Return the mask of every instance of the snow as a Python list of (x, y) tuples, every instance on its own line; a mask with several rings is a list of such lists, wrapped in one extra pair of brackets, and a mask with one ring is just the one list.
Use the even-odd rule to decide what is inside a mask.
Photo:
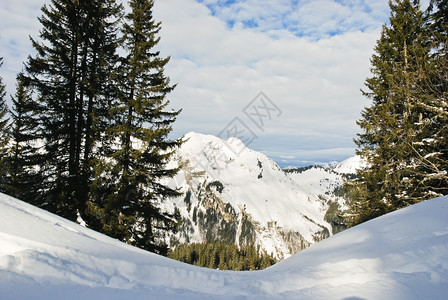
[[(240, 217), (244, 214), (249, 215), (252, 221), (256, 226), (257, 236), (255, 242), (269, 253), (273, 253), (278, 258), (287, 257), (296, 252), (292, 250), (286, 237), (279, 233), (280, 229), (285, 233), (300, 234), (307, 243), (311, 244), (315, 242), (314, 236), (325, 228), (331, 233), (331, 225), (323, 219), (327, 208), (321, 201), (313, 201), (296, 182), (289, 177), (277, 164), (262, 153), (247, 148), (242, 141), (236, 138), (225, 140), (215, 136), (191, 132), (185, 135), (186, 141), (175, 154), (182, 169), (169, 185), (173, 187), (180, 187), (183, 193), (192, 192), (190, 203), (192, 207), (198, 206), (203, 207), (198, 195), (203, 195), (205, 187), (210, 183), (218, 181), (225, 188), (219, 193), (215, 193), (223, 203), (231, 205)], [(193, 211), (187, 211), (187, 205), (184, 201), (184, 195), (171, 201), (180, 211), (182, 216), (191, 218)], [(203, 242), (204, 238), (197, 226), (189, 237), (189, 241)]]
[(441, 197), (406, 208), (365, 223), (331, 237), (263, 271), (239, 272), (211, 270), (187, 265), (132, 247), (0, 193), (0, 298), (15, 299), (237, 299), (446, 299), (448, 290), (448, 196)]
[(337, 164), (335, 168), (334, 169), (335, 172), (343, 174), (355, 174), (357, 169), (360, 169), (366, 167), (366, 162), (361, 159), (361, 156), (357, 155), (352, 157), (351, 157)]
[(304, 192), (310, 199), (317, 199), (319, 195), (323, 195), (332, 191), (336, 188), (342, 186), (343, 180), (341, 174), (332, 171), (329, 169), (317, 166), (309, 169), (305, 171), (298, 173), (293, 172), (288, 175), (299, 185), (300, 190)]

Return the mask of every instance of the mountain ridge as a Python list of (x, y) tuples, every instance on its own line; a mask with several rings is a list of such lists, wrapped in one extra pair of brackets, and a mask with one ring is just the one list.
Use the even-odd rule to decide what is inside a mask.
[(354, 159), (329, 167), (312, 167), (300, 173), (292, 169), (284, 171), (272, 160), (263, 154), (248, 148), (237, 137), (224, 140), (215, 136), (191, 132), (184, 136), (186, 141), (178, 150), (172, 163), (180, 167), (180, 173), (167, 183), (172, 187), (179, 187), (184, 196), (170, 200), (166, 208), (178, 211), (182, 217), (179, 233), (170, 236), (170, 246), (175, 246), (182, 243), (221, 241), (238, 244), (256, 244), (279, 259), (285, 258), (332, 234), (334, 230), (333, 222), (325, 219), (332, 202), (338, 207), (344, 207), (346, 200), (333, 194), (342, 184), (342, 177), (348, 174), (334, 171), (338, 168), (346, 172), (356, 168), (352, 165), (360, 162)]

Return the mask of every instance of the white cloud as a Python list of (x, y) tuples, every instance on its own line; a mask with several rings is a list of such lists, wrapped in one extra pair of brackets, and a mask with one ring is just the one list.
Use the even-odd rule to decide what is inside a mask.
[[(235, 117), (240, 117), (259, 136), (252, 146), (278, 157), (277, 153), (298, 157), (302, 155), (310, 159), (313, 154), (320, 160), (326, 155), (330, 159), (341, 158), (341, 151), (345, 151), (346, 157), (354, 153), (352, 140), (358, 130), (354, 120), (359, 119), (361, 110), (367, 103), (359, 91), (369, 73), (369, 60), (376, 40), (379, 36), (379, 30), (353, 31), (316, 41), (286, 33), (281, 37), (273, 37), (268, 33), (248, 28), (237, 27), (229, 28), (224, 20), (212, 16), (205, 6), (190, 0), (166, 0), (156, 5), (156, 17), (163, 21), (161, 48), (163, 53), (173, 55), (166, 72), (179, 85), (171, 97), (173, 105), (184, 109), (175, 129), (179, 134), (192, 130), (213, 134), (217, 134)], [(262, 90), (283, 112), (280, 117), (267, 123), (263, 133), (247, 119), (241, 110)], [(171, 7), (180, 7), (181, 15), (173, 15)], [(195, 14), (194, 20), (190, 22), (190, 14)], [(335, 148), (340, 150), (331, 152)]]
[[(217, 134), (236, 117), (240, 117), (258, 136), (251, 146), (278, 159), (282, 156), (293, 157), (297, 160), (325, 160), (342, 159), (354, 153), (352, 140), (359, 131), (354, 121), (359, 118), (361, 110), (367, 103), (359, 91), (369, 73), (369, 61), (376, 40), (379, 36), (379, 28), (388, 14), (387, 0), (295, 1), (242, 0), (230, 5), (217, 5), (223, 1), (213, 0), (204, 0), (200, 3), (194, 0), (155, 0), (154, 17), (162, 21), (161, 42), (159, 46), (163, 56), (172, 56), (165, 72), (178, 87), (169, 97), (174, 108), (183, 110), (174, 127), (174, 135), (179, 136), (190, 131)], [(14, 78), (26, 56), (32, 52), (28, 35), (36, 37), (40, 26), (36, 18), (41, 14), (38, 8), (46, 1), (18, 0), (6, 4), (6, 8), (0, 16), (0, 40), (1, 44), (0, 55), (5, 57), (5, 67), (0, 70), (1, 77), (8, 78), (8, 91), (13, 91)], [(266, 123), (263, 131), (256, 127), (243, 113), (243, 109), (261, 90), (283, 111), (280, 116)], [(255, 20), (258, 27), (245, 26), (244, 21)], [(330, 31), (341, 32), (335, 36), (328, 35)], [(308, 37), (297, 37), (299, 32)]]
[(261, 0), (222, 1), (216, 0), (196, 0), (207, 6), (213, 15), (226, 22), (229, 27), (236, 26), (255, 28), (259, 31), (270, 32), (286, 29), (298, 36), (307, 36), (317, 39), (348, 31), (371, 30), (381, 25), (388, 17), (388, 0), (375, 1), (363, 0), (281, 0), (277, 1)]
[(28, 55), (31, 54), (31, 47), (29, 39), (30, 34), (36, 38), (40, 27), (37, 18), (40, 14), (40, 9), (45, 1), (43, 0), (16, 0), (14, 1), (4, 1), (0, 14), (0, 57), (4, 57), (4, 64), (0, 69), (0, 74), (7, 86), (7, 90), (10, 94), (14, 92), (15, 80), (16, 74), (21, 71), (23, 67), (23, 63)]

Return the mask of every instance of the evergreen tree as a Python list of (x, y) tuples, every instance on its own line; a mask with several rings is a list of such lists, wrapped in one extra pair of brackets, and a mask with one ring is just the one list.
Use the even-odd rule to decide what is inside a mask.
[(417, 0), (389, 1), (391, 13), (389, 26), (384, 26), (371, 60), (373, 76), (365, 80), (368, 91), (362, 93), (372, 100), (372, 105), (362, 112), (362, 118), (358, 123), (363, 132), (356, 141), (359, 148), (358, 153), (368, 162), (368, 167), (358, 172), (358, 178), (348, 183), (348, 187), (354, 199), (351, 204), (351, 223), (355, 224), (434, 196), (432, 192), (421, 184), (427, 179), (427, 171), (422, 169), (422, 153), (416, 146), (427, 138), (426, 126), (421, 126), (432, 117), (424, 106), (432, 101), (424, 87), (428, 72), (434, 67), (431, 63), (429, 36), (424, 16)]
[(175, 175), (179, 169), (166, 167), (175, 148), (180, 145), (181, 140), (169, 140), (168, 135), (172, 129), (172, 124), (179, 112), (165, 109), (169, 103), (165, 96), (175, 88), (164, 74), (164, 68), (170, 58), (161, 58), (159, 53), (153, 49), (159, 41), (158, 34), (162, 24), (154, 22), (152, 14), (153, 1), (145, 0), (133, 0), (129, 2), (131, 10), (127, 16), (123, 31), (123, 45), (126, 55), (122, 59), (115, 77), (119, 90), (119, 100), (110, 111), (114, 124), (108, 131), (109, 144), (111, 145), (107, 160), (97, 161), (96, 176), (99, 181), (107, 182), (107, 188), (102, 188), (100, 184), (94, 183), (96, 187), (96, 199), (104, 199), (104, 201), (93, 201), (91, 209), (102, 221), (101, 229), (111, 235), (153, 252), (166, 254), (167, 248), (163, 241), (167, 230), (173, 230), (176, 222), (174, 215), (160, 210), (160, 202), (167, 198), (180, 195), (177, 191), (163, 184), (161, 180)]
[(36, 116), (41, 126), (39, 137), (44, 145), (42, 162), (37, 165), (41, 173), (46, 175), (41, 183), (41, 193), (36, 196), (40, 206), (70, 219), (75, 219), (77, 210), (84, 211), (87, 200), (89, 172), (93, 146), (101, 133), (97, 125), (103, 115), (112, 95), (108, 75), (113, 67), (116, 59), (115, 52), (117, 45), (116, 24), (120, 17), (121, 7), (111, 0), (84, 1), (62, 0), (52, 0), (51, 4), (42, 8), (43, 15), (38, 19), (43, 27), (40, 33), (41, 42), (31, 41), (38, 54), (34, 57), (29, 57), (26, 67), (26, 81), (35, 93), (36, 100)]
[(43, 160), (38, 166), (42, 175), (46, 174), (41, 184), (43, 188), (41, 193), (36, 196), (38, 205), (60, 215), (74, 219), (75, 205), (72, 191), (70, 191), (68, 182), (74, 179), (73, 156), (75, 129), (74, 121), (76, 114), (75, 103), (77, 95), (76, 87), (78, 72), (78, 49), (80, 34), (79, 27), (81, 23), (81, 4), (68, 0), (57, 1), (53, 0), (49, 6), (44, 5), (42, 9), (43, 15), (38, 19), (43, 27), (40, 33), (41, 43), (32, 39), (33, 46), (37, 52), (36, 57), (29, 57), (26, 67), (27, 75), (26, 80), (36, 93), (37, 101), (36, 116), (42, 126), (40, 136), (44, 145), (43, 154)]
[[(100, 1), (91, 1), (87, 7), (84, 30), (85, 34), (82, 53), (81, 68), (81, 92), (78, 108), (77, 126), (76, 157), (75, 165), (79, 167), (78, 196), (82, 203), (78, 209), (84, 212), (89, 196), (93, 173), (92, 167), (96, 158), (104, 156), (104, 152), (97, 150), (106, 147), (103, 137), (111, 124), (109, 110), (117, 96), (117, 90), (112, 79), (112, 74), (117, 66), (119, 58), (115, 51), (119, 47), (118, 26), (122, 19), (122, 6), (116, 4), (114, 0), (102, 0)], [(86, 213), (86, 222), (90, 215)]]
[(10, 195), (33, 204), (37, 204), (34, 197), (40, 193), (40, 182), (42, 181), (41, 174), (36, 171), (36, 167), (41, 161), (40, 152), (41, 142), (39, 138), (39, 124), (35, 116), (35, 102), (33, 101), (31, 93), (26, 86), (22, 72), (17, 77), (17, 85), (15, 97), (11, 97), (13, 106), (10, 112), (12, 121), (11, 128), (11, 143), (9, 148), (8, 163), (8, 176), (7, 193)]
[(439, 47), (439, 51), (445, 47), (446, 52), (446, 47), (448, 43), (447, 39), (448, 35), (448, 0), (431, 0), (428, 10), (430, 12), (431, 22), (431, 26), (435, 33), (435, 38)]
[[(8, 122), (7, 115), (8, 109), (6, 103), (6, 95), (5, 86), (1, 77), (0, 78), (0, 131), (2, 134), (2, 139), (0, 143), (0, 146), (4, 146), (6, 134), (8, 126)], [(3, 64), (3, 58), (0, 57), (0, 68)]]
[(244, 246), (239, 248), (236, 244), (232, 243), (212, 242), (207, 242), (205, 243), (198, 243), (182, 245), (179, 246), (169, 252), (168, 257), (187, 263), (198, 266), (224, 270), (237, 270), (241, 271), (252, 270), (260, 270), (269, 267), (277, 262), (272, 255), (268, 255), (265, 250), (261, 250), (260, 246), (255, 246), (252, 244)]
[[(7, 116), (8, 109), (6, 103), (6, 95), (5, 86), (1, 77), (0, 78), (0, 165), (5, 166), (7, 155), (6, 149), (7, 151), (9, 123)], [(5, 192), (6, 178), (5, 179), (6, 173), (6, 169), (4, 166), (0, 171), (0, 192)], [(0, 58), (0, 68), (3, 64), (3, 58)]]
[(432, 0), (429, 9), (429, 26), (431, 33), (433, 68), (430, 69), (426, 77), (426, 81), (422, 88), (427, 94), (428, 101), (422, 103), (423, 109), (426, 111), (424, 120), (421, 125), (424, 129), (424, 135), (421, 142), (417, 144), (417, 150), (420, 151), (421, 168), (426, 174), (421, 186), (431, 192), (435, 196), (448, 194), (448, 89), (448, 1), (444, 0)]

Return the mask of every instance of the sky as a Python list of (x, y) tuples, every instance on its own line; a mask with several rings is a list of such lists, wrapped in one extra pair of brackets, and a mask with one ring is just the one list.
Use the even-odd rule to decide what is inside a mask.
[[(219, 136), (223, 138), (234, 136), (241, 138), (249, 148), (262, 152), (282, 166), (299, 166), (343, 160), (354, 155), (356, 146), (353, 140), (360, 131), (355, 121), (361, 118), (361, 110), (371, 103), (361, 93), (365, 79), (370, 76), (370, 58), (382, 27), (389, 19), (388, 0), (160, 0), (156, 0), (153, 12), (155, 19), (162, 22), (161, 38), (158, 49), (163, 57), (172, 57), (164, 72), (177, 87), (169, 96), (171, 109), (183, 109), (173, 127), (172, 137), (177, 138), (191, 131)], [(21, 71), (27, 56), (34, 53), (28, 36), (36, 38), (41, 27), (37, 19), (41, 14), (40, 7), (50, 0), (16, 0), (3, 3), (0, 12), (0, 57), (4, 57), (4, 64), (0, 71), (8, 93), (15, 93), (15, 75)], [(428, 1), (422, 1), (422, 7), (427, 6)]]

